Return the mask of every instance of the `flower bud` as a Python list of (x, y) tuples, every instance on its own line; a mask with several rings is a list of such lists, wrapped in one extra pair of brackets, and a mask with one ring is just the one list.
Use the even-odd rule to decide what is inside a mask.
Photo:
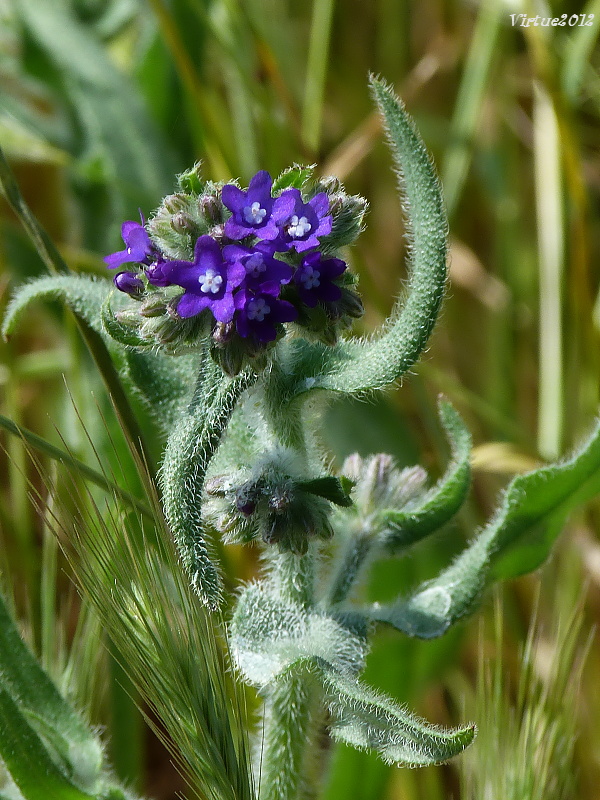
[(180, 211), (172, 216), (170, 225), (178, 233), (186, 233), (191, 235), (198, 231), (198, 224), (192, 219), (190, 215), (182, 211)]
[(114, 284), (120, 291), (125, 293), (136, 299), (140, 299), (144, 292), (144, 283), (135, 273), (128, 271), (123, 271), (115, 275), (113, 280)]

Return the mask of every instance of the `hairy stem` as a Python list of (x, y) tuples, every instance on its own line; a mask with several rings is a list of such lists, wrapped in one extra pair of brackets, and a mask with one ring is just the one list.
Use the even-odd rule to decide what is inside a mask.
[[(265, 701), (264, 714), (264, 736), (262, 747), (259, 800), (296, 800), (302, 798), (307, 800), (315, 795), (309, 777), (313, 772), (308, 768), (312, 760), (315, 744), (314, 727), (312, 723), (313, 689), (307, 681), (304, 669), (291, 669), (279, 678)], [(282, 597), (309, 608), (313, 602), (315, 557), (316, 553), (314, 543), (305, 556), (298, 556), (291, 553), (280, 553), (270, 558), (271, 580), (275, 583)]]

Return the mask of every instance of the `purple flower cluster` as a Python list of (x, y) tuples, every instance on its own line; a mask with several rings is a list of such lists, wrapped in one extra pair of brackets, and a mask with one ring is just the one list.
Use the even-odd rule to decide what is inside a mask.
[[(208, 308), (218, 323), (233, 323), (239, 335), (265, 344), (277, 338), (277, 325), (298, 319), (301, 304), (313, 309), (318, 303), (330, 303), (340, 299), (342, 291), (335, 281), (346, 269), (346, 263), (338, 258), (324, 257), (319, 250), (320, 238), (331, 233), (332, 223), (328, 194), (320, 192), (306, 202), (298, 188), (288, 188), (276, 197), (272, 196), (273, 180), (267, 171), (260, 171), (253, 178), (245, 191), (230, 183), (221, 189), (221, 203), (231, 213), (220, 230), (197, 237), (193, 261), (165, 259), (151, 239), (143, 224), (127, 221), (122, 225), (122, 236), (127, 249), (105, 257), (109, 269), (135, 262), (143, 266), (147, 282), (154, 287), (180, 286), (184, 291), (175, 302), (174, 308), (180, 318), (192, 318)], [(127, 271), (118, 273), (114, 280), (119, 289), (133, 295), (143, 293), (144, 285), (137, 273)], [(289, 299), (282, 299), (282, 290)]]

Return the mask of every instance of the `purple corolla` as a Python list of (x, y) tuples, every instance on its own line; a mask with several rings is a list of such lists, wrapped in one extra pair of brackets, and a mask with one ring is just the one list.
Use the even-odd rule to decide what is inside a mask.
[(126, 250), (118, 251), (107, 256), (103, 259), (109, 268), (114, 269), (126, 263), (138, 262), (137, 263), (149, 264), (156, 260), (158, 253), (148, 234), (143, 225), (134, 221), (128, 220), (123, 223), (121, 229), (122, 238), (126, 246)]
[(241, 288), (235, 295), (234, 299), (236, 311), (236, 327), (239, 334), (245, 338), (252, 336), (259, 342), (266, 343), (275, 340), (277, 335), (276, 324), (294, 321), (298, 315), (296, 308), (289, 302), (279, 299), (276, 295), (280, 289), (274, 285), (269, 286), (263, 287), (263, 291), (253, 292), (246, 288)]
[(247, 191), (242, 190), (232, 184), (225, 185), (222, 189), (221, 196), (223, 204), (232, 212), (232, 216), (225, 222), (225, 235), (231, 239), (238, 240), (250, 235), (256, 235), (262, 238), (261, 231), (269, 223), (274, 202), (271, 196), (272, 178), (267, 171), (262, 170), (255, 174), (251, 180)]
[(270, 222), (260, 234), (263, 239), (273, 240), (278, 237), (286, 249), (294, 248), (299, 253), (319, 246), (319, 238), (330, 233), (332, 228), (332, 217), (329, 211), (329, 198), (325, 192), (319, 193), (305, 203), (299, 189), (287, 189), (274, 201)]
[(340, 287), (333, 283), (334, 279), (340, 276), (345, 270), (347, 266), (343, 260), (336, 258), (329, 258), (323, 259), (320, 251), (314, 251), (304, 255), (294, 275), (294, 281), (300, 298), (304, 304), (310, 307), (315, 307), (318, 302), (332, 302), (340, 299), (342, 293)]
[(241, 284), (246, 274), (244, 267), (238, 262), (227, 264), (223, 261), (220, 245), (209, 235), (203, 235), (198, 238), (195, 246), (193, 262), (183, 261), (166, 261), (161, 266), (162, 279), (184, 288), (185, 292), (178, 301), (176, 309), (180, 316), (186, 318), (195, 316), (208, 307), (217, 321), (225, 324), (232, 321), (235, 310), (233, 299), (233, 290)]
[(273, 257), (277, 245), (271, 242), (265, 241), (256, 243), (253, 247), (246, 247), (238, 244), (226, 245), (223, 249), (223, 255), (226, 262), (231, 263), (239, 263), (244, 267), (245, 273), (244, 286), (254, 291), (260, 291), (265, 284), (274, 284), (278, 286), (289, 283), (292, 277), (292, 270), (289, 265)]

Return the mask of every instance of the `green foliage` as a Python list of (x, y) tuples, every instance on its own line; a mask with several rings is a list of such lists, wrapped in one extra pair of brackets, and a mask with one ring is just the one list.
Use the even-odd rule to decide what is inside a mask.
[(105, 800), (110, 796), (125, 799), (128, 795), (116, 785), (107, 770), (100, 742), (66, 701), (24, 644), (0, 594), (0, 715), (2, 722), (0, 729), (0, 763), (4, 764), (24, 800), (41, 800), (48, 797), (54, 800)]
[[(331, 730), (334, 737), (360, 748), (375, 750), (386, 762), (410, 766), (446, 760), (461, 751), (473, 740), (474, 726), (452, 731), (444, 731), (419, 720), (388, 698), (376, 693), (357, 680), (358, 673), (362, 671), (366, 647), (366, 628), (357, 633), (323, 610), (307, 610), (300, 605), (283, 600), (271, 586), (258, 584), (246, 588), (238, 601), (230, 629), (230, 642), (233, 656), (245, 680), (259, 688), (267, 701), (292, 674), (299, 681), (318, 682), (321, 695), (332, 716)], [(345, 623), (353, 623), (351, 615)]]
[(484, 588), (492, 580), (511, 577), (536, 569), (547, 557), (556, 538), (563, 528), (567, 516), (574, 506), (597, 495), (599, 490), (600, 452), (600, 424), (595, 429), (582, 448), (563, 463), (542, 468), (513, 479), (504, 492), (497, 514), (477, 535), (467, 549), (435, 579), (424, 583), (408, 599), (375, 608), (371, 613), (371, 618), (388, 623), (410, 635), (428, 638), (442, 635), (447, 628), (472, 611)]

